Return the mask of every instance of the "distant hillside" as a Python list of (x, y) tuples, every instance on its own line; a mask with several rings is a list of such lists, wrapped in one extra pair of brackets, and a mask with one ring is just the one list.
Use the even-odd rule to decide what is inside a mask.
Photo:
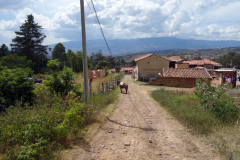
[(229, 52), (236, 52), (240, 53), (240, 47), (227, 47), (229, 48), (224, 48), (206, 49), (178, 49), (162, 50), (146, 52), (139, 52), (131, 54), (120, 54), (115, 56), (115, 59), (120, 60), (118, 59), (123, 59), (126, 61), (131, 61), (136, 58), (137, 58), (149, 53), (153, 53), (164, 57), (175, 56), (179, 56), (183, 58), (185, 58), (189, 60), (194, 59), (192, 58), (197, 57), (206, 58), (211, 60), (215, 60), (219, 55), (226, 54)]
[[(231, 40), (225, 41), (216, 41), (198, 40), (184, 39), (180, 39), (172, 37), (157, 37), (156, 38), (152, 38), (130, 39), (125, 39), (107, 40), (108, 43), (110, 48), (113, 55), (134, 53), (156, 51), (166, 50), (191, 49), (191, 50), (198, 49), (206, 49), (221, 48), (236, 47), (240, 47), (240, 41), (235, 41)], [(88, 54), (102, 50), (105, 56), (110, 54), (108, 50), (104, 41), (105, 40), (87, 40), (87, 50)], [(82, 42), (80, 41), (70, 41), (61, 43), (65, 46), (66, 50), (70, 49), (74, 51), (75, 52), (79, 50), (82, 50)], [(55, 44), (49, 46), (49, 47), (54, 48)]]

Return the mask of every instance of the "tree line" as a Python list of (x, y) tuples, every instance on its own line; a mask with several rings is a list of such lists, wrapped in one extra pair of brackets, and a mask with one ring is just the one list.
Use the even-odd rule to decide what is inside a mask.
[[(20, 31), (15, 31), (16, 37), (12, 39), (12, 43), (10, 45), (12, 50), (9, 50), (7, 44), (2, 44), (0, 48), (0, 63), (4, 66), (10, 61), (15, 64), (12, 66), (21, 66), (23, 65), (32, 69), (36, 73), (42, 73), (46, 72), (47, 66), (47, 62), (49, 59), (47, 58), (48, 52), (52, 52), (52, 60), (57, 59), (60, 63), (60, 71), (65, 67), (63, 66), (70, 67), (75, 72), (79, 72), (83, 71), (82, 56), (83, 58), (82, 51), (73, 52), (70, 48), (66, 53), (66, 50), (62, 43), (56, 44), (53, 50), (46, 45), (42, 44), (46, 36), (42, 31), (43, 30), (42, 26), (38, 25), (39, 24), (34, 21), (34, 17), (31, 13), (20, 27)], [(120, 67), (125, 67), (126, 63), (123, 59), (115, 60), (113, 56), (104, 56), (101, 50), (99, 52), (93, 53), (87, 59), (89, 69), (104, 69), (117, 68), (117, 70), (120, 70)], [(135, 65), (132, 61), (131, 66)], [(3, 57), (11, 56), (8, 58), (3, 58)], [(27, 60), (26, 65), (24, 61), (24, 60)]]

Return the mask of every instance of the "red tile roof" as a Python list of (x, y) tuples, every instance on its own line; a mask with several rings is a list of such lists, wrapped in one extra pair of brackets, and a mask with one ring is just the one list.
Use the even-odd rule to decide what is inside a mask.
[(136, 62), (140, 60), (144, 59), (148, 57), (151, 57), (153, 55), (157, 56), (161, 58), (169, 61), (169, 60), (160, 56), (156, 55), (152, 53), (151, 53), (149, 54), (148, 54), (144, 56), (137, 58), (134, 59), (135, 63)]
[(112, 68), (111, 71), (114, 72), (116, 71), (115, 68)]
[(178, 56), (172, 56), (170, 57), (166, 57), (168, 60), (177, 62), (182, 61), (184, 60), (182, 59)]
[(184, 78), (201, 78), (212, 79), (212, 78), (209, 73), (205, 68), (191, 68), (193, 69), (187, 68), (163, 68), (163, 76), (166, 77)]
[(119, 70), (122, 71), (129, 71), (133, 70), (133, 67), (123, 67)]
[(210, 60), (206, 59), (201, 59), (203, 60), (197, 60), (185, 61), (182, 63), (188, 63), (190, 65), (213, 65), (218, 66), (222, 64), (215, 62), (214, 62)]

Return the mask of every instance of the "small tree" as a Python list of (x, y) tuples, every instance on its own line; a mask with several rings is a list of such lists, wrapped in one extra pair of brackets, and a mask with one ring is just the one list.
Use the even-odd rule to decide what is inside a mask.
[(59, 71), (59, 68), (60, 62), (57, 61), (59, 60), (50, 60), (48, 63), (48, 67), (53, 71), (52, 75), (48, 76), (48, 80), (43, 82), (49, 87), (49, 90), (54, 94), (55, 92), (58, 96), (60, 94), (63, 99), (72, 89), (77, 95), (77, 92), (79, 92), (81, 85), (76, 85), (74, 86), (72, 82), (74, 79), (74, 75), (71, 69), (66, 67), (64, 67), (62, 71)]
[(203, 81), (199, 80), (197, 80), (197, 85), (195, 94), (199, 100), (199, 107), (203, 108), (210, 111), (215, 116), (222, 120), (227, 122), (236, 120), (238, 118), (239, 110), (234, 102), (234, 99), (226, 95), (222, 87), (223, 86), (214, 87), (207, 85), (208, 84)]
[(13, 69), (9, 69), (3, 68), (3, 69), (0, 73), (0, 111), (2, 111), (6, 108), (12, 105), (15, 105), (16, 102), (20, 102), (23, 106), (26, 102), (31, 104), (33, 101), (34, 93), (33, 95), (34, 86), (33, 81), (28, 78), (27, 78), (31, 71), (32, 70), (19, 68)]

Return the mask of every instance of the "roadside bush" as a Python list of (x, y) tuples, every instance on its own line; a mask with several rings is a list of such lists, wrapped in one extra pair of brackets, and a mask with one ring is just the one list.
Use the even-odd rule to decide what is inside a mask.
[(17, 102), (22, 104), (22, 107), (25, 103), (29, 103), (32, 104), (34, 95), (33, 93), (34, 87), (33, 81), (26, 77), (32, 72), (29, 68), (24, 69), (20, 68), (12, 69), (8, 69), (4, 68), (0, 73), (0, 112), (7, 108), (11, 105), (15, 105)]
[(202, 82), (199, 80), (198, 80), (195, 94), (197, 97), (199, 101), (199, 107), (203, 108), (210, 111), (212, 114), (221, 120), (225, 122), (233, 122), (237, 120), (238, 119), (239, 111), (239, 110), (235, 103), (233, 98), (225, 94), (223, 87), (219, 86), (217, 87), (213, 87), (208, 85), (204, 82)]
[[(59, 94), (64, 98), (70, 91), (74, 89), (73, 83), (72, 82), (74, 79), (74, 74), (70, 68), (68, 68), (64, 67), (62, 71), (60, 71), (58, 70), (59, 66), (60, 63), (56, 60), (51, 60), (48, 62), (48, 66), (52, 71), (52, 75), (50, 75), (48, 76), (46, 81), (42, 82), (47, 86), (48, 86), (49, 90), (53, 93)], [(75, 88), (78, 87), (80, 86), (75, 86)]]

